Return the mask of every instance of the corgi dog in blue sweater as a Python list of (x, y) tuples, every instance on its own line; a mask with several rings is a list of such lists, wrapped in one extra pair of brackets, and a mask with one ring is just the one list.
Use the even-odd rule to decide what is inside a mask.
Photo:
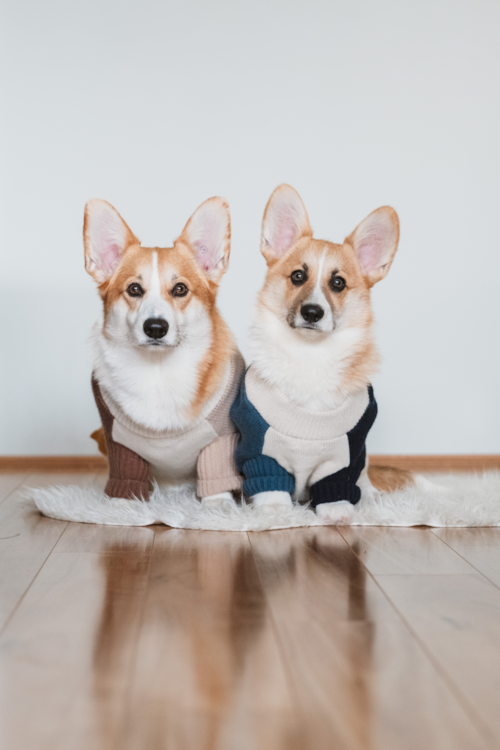
[(387, 205), (375, 210), (340, 244), (314, 238), (305, 207), (298, 193), (290, 185), (281, 185), (272, 194), (264, 213), (261, 241), (261, 250), (268, 267), (264, 284), (258, 295), (256, 314), (250, 334), (251, 364), (243, 377), (238, 395), (231, 409), (231, 418), (240, 433), (235, 462), (245, 478), (243, 489), (256, 506), (273, 505), (291, 506), (293, 501), (308, 496), (319, 517), (326, 524), (348, 524), (352, 519), (354, 505), (373, 488), (391, 490), (414, 482), (411, 474), (387, 468), (368, 466), (365, 441), (378, 411), (370, 381), (379, 363), (374, 341), (371, 287), (387, 275), (397, 250), (399, 238), (399, 220), (395, 210)]

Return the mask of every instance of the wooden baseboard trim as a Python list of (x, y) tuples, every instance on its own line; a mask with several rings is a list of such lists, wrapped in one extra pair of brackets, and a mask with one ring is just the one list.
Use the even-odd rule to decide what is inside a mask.
[(32, 471), (41, 472), (88, 472), (93, 471), (106, 470), (108, 466), (107, 459), (103, 456), (84, 456), (80, 455), (72, 456), (69, 455), (65, 456), (0, 456), (0, 472)]
[[(470, 472), (486, 470), (500, 469), (500, 455), (370, 455), (371, 464), (383, 465), (420, 472), (427, 472), (466, 471)], [(108, 465), (107, 460), (104, 456), (0, 456), (0, 472), (32, 471), (43, 472), (84, 472), (106, 470)]]
[(378, 464), (419, 472), (469, 472), (500, 469), (500, 455), (495, 454), (487, 455), (479, 455), (472, 454), (468, 455), (370, 455), (370, 465)]

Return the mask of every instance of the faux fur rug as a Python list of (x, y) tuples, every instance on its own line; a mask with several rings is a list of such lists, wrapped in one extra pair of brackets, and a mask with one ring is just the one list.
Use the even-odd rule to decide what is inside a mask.
[[(79, 486), (32, 488), (27, 491), (41, 512), (49, 517), (66, 521), (127, 526), (143, 526), (160, 523), (177, 528), (236, 531), (257, 531), (304, 526), (322, 525), (314, 511), (303, 505), (295, 505), (291, 510), (278, 507), (255, 508), (250, 504), (228, 501), (216, 507), (199, 501), (191, 487), (174, 488), (160, 488), (156, 486), (149, 503), (107, 497), (101, 488), (95, 485)], [(424, 525), (436, 527), (500, 526), (500, 471), (480, 474), (433, 475), (431, 481), (420, 477), (416, 487), (392, 493), (374, 493), (371, 497), (364, 496), (355, 508), (352, 525), (387, 526), (407, 526)]]

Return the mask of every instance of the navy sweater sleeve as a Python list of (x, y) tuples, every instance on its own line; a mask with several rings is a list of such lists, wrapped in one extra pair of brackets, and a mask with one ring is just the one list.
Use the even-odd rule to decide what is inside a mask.
[(243, 487), (244, 494), (249, 497), (261, 492), (270, 491), (285, 491), (293, 494), (295, 487), (295, 478), (274, 459), (262, 454), (265, 437), (269, 425), (249, 400), (246, 393), (245, 382), (245, 376), (243, 376), (238, 393), (230, 411), (230, 417), (240, 434), (239, 440), (235, 453), (235, 459), (237, 467), (245, 476)]
[(366, 459), (366, 438), (377, 416), (377, 405), (371, 385), (368, 389), (369, 403), (364, 413), (358, 422), (347, 434), (349, 445), (350, 462), (348, 466), (335, 473), (321, 479), (310, 487), (310, 495), (311, 505), (315, 507), (322, 503), (348, 500), (354, 505), (360, 500), (361, 494), (360, 489), (356, 484), (365, 465)]

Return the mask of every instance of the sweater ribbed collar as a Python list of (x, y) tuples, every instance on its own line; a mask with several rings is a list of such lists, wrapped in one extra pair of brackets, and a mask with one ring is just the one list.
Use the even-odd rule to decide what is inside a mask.
[(283, 435), (300, 439), (311, 440), (332, 440), (344, 435), (355, 426), (368, 407), (369, 401), (368, 388), (364, 388), (351, 395), (346, 396), (344, 400), (336, 409), (319, 412), (309, 410), (292, 402), (277, 386), (272, 386), (260, 376), (254, 368), (250, 367), (247, 371), (245, 377), (245, 385), (248, 398), (271, 427)]

